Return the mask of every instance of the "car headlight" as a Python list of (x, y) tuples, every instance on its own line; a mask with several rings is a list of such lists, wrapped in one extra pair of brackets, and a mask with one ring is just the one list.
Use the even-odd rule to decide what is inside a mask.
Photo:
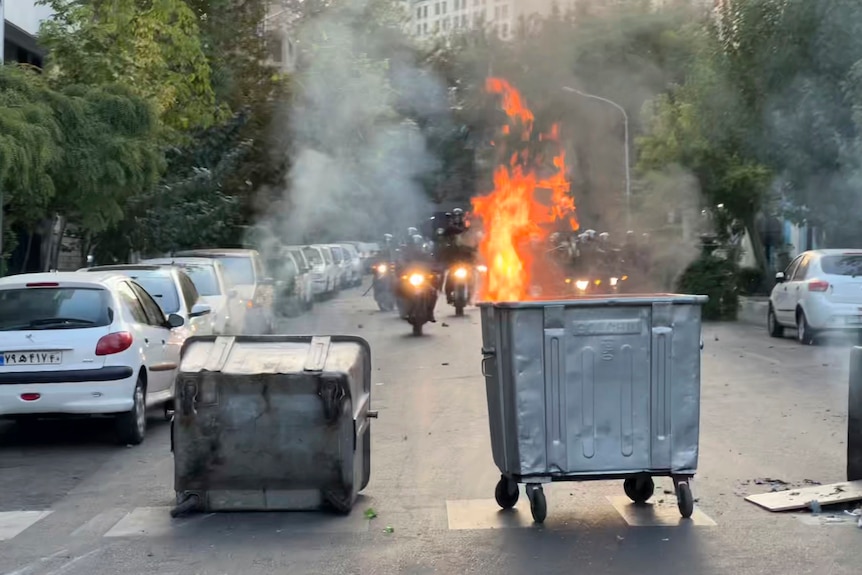
[(409, 283), (414, 286), (419, 286), (423, 284), (425, 280), (424, 276), (421, 274), (415, 273), (410, 275), (408, 279)]
[(617, 277), (611, 277), (609, 281), (611, 286), (616, 286), (618, 282), (619, 281)]
[(578, 290), (583, 291), (587, 289), (589, 285), (589, 281), (585, 280), (576, 280), (575, 284)]
[(454, 277), (458, 279), (464, 279), (466, 278), (468, 274), (467, 269), (463, 267), (458, 267), (454, 272)]
[(379, 264), (376, 268), (379, 274), (385, 274), (388, 270), (388, 265), (386, 264)]

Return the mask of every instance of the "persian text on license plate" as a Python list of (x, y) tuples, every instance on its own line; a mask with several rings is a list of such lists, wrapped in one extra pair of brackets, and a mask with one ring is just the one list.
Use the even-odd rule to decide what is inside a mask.
[(22, 351), (20, 352), (3, 352), (0, 355), (0, 365), (12, 366), (13, 365), (39, 365), (62, 364), (62, 352), (58, 351)]

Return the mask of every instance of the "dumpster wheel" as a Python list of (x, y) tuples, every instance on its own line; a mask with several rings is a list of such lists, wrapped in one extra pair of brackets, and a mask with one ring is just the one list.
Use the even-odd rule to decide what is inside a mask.
[(515, 506), (519, 498), (519, 491), (517, 483), (502, 475), (495, 488), (495, 500), (502, 509), (510, 509)]
[(642, 504), (649, 500), (654, 495), (655, 485), (653, 479), (648, 476), (638, 476), (625, 479), (623, 485), (625, 494), (636, 504)]
[(542, 486), (538, 484), (529, 484), (527, 491), (528, 497), (530, 501), (530, 505), (531, 513), (535, 523), (543, 523), (547, 515), (547, 505)]
[(694, 502), (692, 493), (689, 484), (686, 482), (681, 482), (677, 484), (676, 492), (677, 491), (678, 508), (682, 517), (686, 519), (690, 518), (693, 513), (694, 507)]

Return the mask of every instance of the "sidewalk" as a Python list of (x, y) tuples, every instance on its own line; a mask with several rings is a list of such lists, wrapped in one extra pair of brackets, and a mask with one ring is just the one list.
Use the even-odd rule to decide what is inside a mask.
[(737, 320), (740, 322), (755, 325), (762, 326), (766, 326), (766, 317), (768, 306), (768, 297), (764, 296), (750, 297), (746, 297), (740, 296), (739, 301), (739, 308)]

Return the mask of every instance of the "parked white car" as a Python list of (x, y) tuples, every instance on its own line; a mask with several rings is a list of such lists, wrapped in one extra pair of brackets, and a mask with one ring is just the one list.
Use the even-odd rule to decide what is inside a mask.
[(313, 308), (315, 296), (313, 277), (312, 279), (313, 268), (304, 253), (301, 247), (297, 246), (288, 246), (284, 248), (292, 257), (298, 267), (300, 273), (303, 278), (304, 290), (304, 299), (305, 309), (309, 310)]
[(265, 275), (264, 266), (260, 255), (256, 250), (248, 249), (220, 248), (210, 248), (175, 252), (174, 257), (200, 257), (219, 260), (225, 268), (231, 288), (229, 295), (232, 306), (231, 315), (242, 328), (242, 332), (251, 334), (272, 333), (274, 328), (273, 305), (274, 279)]
[(157, 258), (144, 260), (139, 263), (145, 264), (165, 266), (173, 265), (178, 267), (188, 275), (198, 292), (200, 302), (210, 306), (212, 311), (208, 318), (211, 325), (212, 333), (219, 335), (240, 333), (242, 329), (241, 323), (231, 316), (231, 308), (229, 294), (232, 287), (228, 280), (225, 268), (219, 260), (195, 257), (178, 257), (176, 258)]
[(796, 328), (798, 342), (811, 345), (819, 333), (829, 331), (851, 331), (862, 332), (862, 250), (823, 249), (804, 252), (795, 258), (784, 271), (776, 274), (776, 284), (771, 293), (767, 315), (767, 328), (772, 337), (782, 337), (786, 328)]
[(338, 283), (339, 271), (333, 261), (331, 253), (327, 248), (317, 245), (302, 246), (303, 253), (312, 267), (312, 274), (313, 290), (316, 297), (321, 298), (328, 296), (338, 290)]
[(176, 314), (166, 315), (145, 289), (126, 276), (120, 274), (64, 272), (15, 275), (0, 279), (0, 417), (23, 419), (48, 415), (106, 415), (115, 417), (117, 438), (124, 444), (139, 444), (146, 434), (146, 407), (172, 401), (180, 351), (184, 338), (181, 333), (183, 318)]
[(338, 282), (339, 290), (350, 286), (350, 262), (344, 249), (339, 244), (326, 244), (325, 248), (331, 252), (333, 260), (338, 270)]
[(355, 244), (351, 243), (339, 243), (342, 250), (347, 257), (347, 261), (349, 268), (349, 274), (348, 285), (355, 287), (362, 285), (363, 269), (360, 254)]
[(119, 264), (84, 268), (78, 272), (103, 273), (108, 272), (126, 275), (143, 287), (155, 300), (165, 314), (178, 314), (184, 321), (182, 330), (185, 337), (196, 335), (213, 335), (213, 325), (209, 318), (212, 312), (211, 306), (199, 300), (199, 294), (194, 284), (188, 275), (178, 267), (167, 265), (137, 264)]

